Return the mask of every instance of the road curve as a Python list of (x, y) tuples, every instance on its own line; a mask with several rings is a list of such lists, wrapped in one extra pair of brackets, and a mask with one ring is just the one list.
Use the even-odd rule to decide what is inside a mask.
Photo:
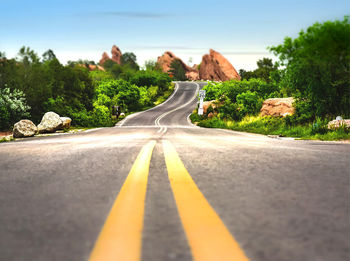
[[(279, 260), (333, 260), (350, 260), (350, 225), (349, 218), (350, 178), (349, 168), (350, 144), (338, 142), (303, 141), (287, 139), (275, 139), (260, 135), (223, 130), (198, 128), (187, 121), (187, 117), (196, 105), (196, 93), (205, 83), (179, 82), (173, 95), (162, 105), (129, 117), (115, 127), (100, 129), (78, 134), (33, 138), (0, 144), (0, 260), (98, 260), (102, 255), (119, 256), (119, 260), (212, 260), (215, 255), (221, 260)], [(129, 251), (112, 251), (121, 246)]]

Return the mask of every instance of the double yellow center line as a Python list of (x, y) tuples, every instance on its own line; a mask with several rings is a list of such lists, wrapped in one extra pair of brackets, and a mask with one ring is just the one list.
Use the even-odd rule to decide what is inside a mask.
[[(192, 253), (193, 259), (197, 261), (216, 260), (232, 260), (239, 261), (248, 260), (244, 253), (217, 214), (207, 201), (204, 196), (198, 188), (183, 164), (171, 142), (163, 140), (163, 150), (169, 179), (177, 207)], [(137, 261), (141, 259), (141, 252), (143, 221), (145, 200), (150, 161), (156, 141), (151, 141), (143, 147), (136, 160), (114, 204), (98, 238), (89, 260), (90, 261), (110, 261), (114, 260), (133, 261)]]

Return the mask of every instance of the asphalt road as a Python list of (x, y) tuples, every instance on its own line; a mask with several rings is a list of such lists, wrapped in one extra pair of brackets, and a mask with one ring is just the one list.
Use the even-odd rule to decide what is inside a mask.
[[(107, 234), (119, 225), (123, 232), (117, 233), (121, 240), (133, 243), (119, 251), (126, 255), (134, 253), (144, 261), (177, 260), (219, 260), (296, 261), (314, 260), (337, 261), (350, 260), (350, 170), (350, 144), (337, 142), (304, 141), (270, 138), (265, 136), (224, 130), (199, 128), (190, 124), (186, 118), (196, 105), (196, 93), (203, 84), (189, 83), (179, 83), (175, 93), (165, 104), (132, 116), (112, 128), (104, 128), (83, 133), (29, 139), (0, 144), (0, 260), (66, 261), (93, 260), (93, 252), (98, 244), (103, 254), (109, 252), (107, 245), (115, 239)], [(137, 157), (142, 154), (150, 157), (149, 169), (147, 158)], [(232, 251), (240, 257), (229, 258)], [(220, 249), (227, 243), (228, 249)]]

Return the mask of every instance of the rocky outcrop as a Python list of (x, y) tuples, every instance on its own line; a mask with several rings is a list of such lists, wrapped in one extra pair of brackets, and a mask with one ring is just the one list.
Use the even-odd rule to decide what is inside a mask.
[(111, 52), (112, 56), (110, 59), (109, 55), (105, 52), (102, 54), (102, 58), (100, 59), (99, 64), (103, 66), (103, 65), (107, 60), (111, 60), (119, 64), (121, 64), (121, 60), (122, 54), (121, 50), (115, 45), (113, 45)]
[(70, 128), (71, 124), (71, 120), (72, 122), (71, 118), (67, 117), (60, 117), (60, 118), (62, 122), (62, 127), (60, 128), (65, 129), (66, 129)]
[(200, 79), (204, 80), (221, 81), (225, 81), (233, 79), (240, 80), (240, 77), (236, 70), (230, 62), (223, 56), (219, 53), (211, 49), (210, 48), (210, 53), (203, 56), (199, 71), (199, 75)]
[(328, 125), (328, 129), (335, 130), (341, 127), (341, 126), (345, 126), (346, 129), (350, 129), (350, 119), (347, 119), (343, 120), (334, 120), (329, 122)]
[(16, 138), (31, 137), (35, 135), (37, 133), (38, 129), (34, 123), (32, 121), (28, 120), (21, 120), (14, 125), (13, 132), (13, 137)]
[(105, 71), (105, 70), (102, 66), (98, 65), (88, 64), (77, 64), (81, 67), (88, 69), (90, 71), (98, 70), (101, 71)]
[(59, 115), (54, 112), (49, 112), (45, 113), (39, 125), (38, 126), (38, 132), (41, 133), (51, 133), (56, 131), (57, 130), (62, 129), (63, 122), (62, 121)]
[(198, 80), (199, 78), (199, 73), (197, 69), (193, 67), (191, 67), (185, 64), (181, 59), (177, 57), (171, 52), (167, 51), (162, 56), (158, 57), (157, 62), (160, 67), (164, 73), (165, 72), (168, 73), (170, 69), (171, 63), (175, 60), (179, 60), (182, 65), (185, 71), (186, 77), (190, 80)]
[(105, 71), (105, 70), (102, 66), (98, 65), (93, 65), (92, 64), (88, 65), (89, 72), (90, 71), (98, 70), (101, 71)]
[(211, 107), (215, 110), (218, 106), (218, 102), (216, 100), (213, 100), (209, 101), (204, 101), (203, 104), (203, 113), (206, 114), (208, 113), (208, 108)]
[(111, 61), (112, 60), (117, 63), (120, 64), (121, 64), (121, 61), (122, 53), (119, 48), (115, 45), (114, 44), (111, 51), (112, 55)]
[(294, 114), (295, 109), (293, 106), (294, 99), (293, 97), (289, 97), (287, 98), (271, 98), (264, 101), (262, 107), (260, 111), (260, 115), (263, 116), (280, 116), (285, 117), (285, 116)]
[(111, 59), (105, 51), (102, 55), (102, 57), (99, 62), (100, 65), (103, 65), (107, 60), (111, 60)]
[(186, 76), (188, 80), (194, 81), (199, 80), (199, 72), (195, 70), (194, 71), (190, 71), (186, 72)]

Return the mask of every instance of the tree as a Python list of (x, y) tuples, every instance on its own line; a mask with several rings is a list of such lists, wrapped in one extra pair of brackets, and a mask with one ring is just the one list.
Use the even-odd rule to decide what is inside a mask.
[(279, 57), (282, 65), (286, 66), (282, 80), (282, 84), (288, 87), (297, 99), (297, 106), (299, 103), (300, 113), (308, 113), (309, 120), (313, 120), (317, 116), (333, 116), (337, 115), (350, 116), (350, 28), (349, 17), (345, 17), (343, 21), (328, 21), (324, 23), (316, 23), (305, 31), (301, 31), (298, 37), (294, 39), (286, 37), (283, 44), (269, 48)]
[(37, 63), (39, 62), (39, 58), (37, 54), (32, 50), (28, 47), (23, 46), (19, 51), (18, 56), (19, 54), (20, 60), (24, 65), (27, 65), (33, 63)]
[(159, 65), (156, 61), (152, 60), (149, 60), (145, 61), (145, 62), (144, 66), (147, 71), (161, 71), (161, 69)]
[(121, 61), (122, 65), (127, 65), (131, 68), (135, 70), (139, 70), (139, 67), (136, 61), (137, 59), (135, 54), (131, 52), (127, 52), (123, 54), (122, 53)]
[(173, 75), (174, 79), (175, 80), (179, 81), (183, 81), (187, 80), (186, 73), (185, 69), (183, 65), (180, 60), (174, 59), (171, 63), (169, 73)]
[(56, 54), (55, 56), (54, 52), (50, 49), (48, 50), (44, 53), (43, 54), (42, 56), (43, 58), (44, 63), (46, 61), (50, 61), (56, 59)]
[(258, 68), (256, 70), (252, 71), (246, 71), (243, 69), (238, 70), (241, 77), (241, 80), (248, 80), (252, 78), (262, 79), (263, 80), (267, 82), (271, 81), (270, 77), (272, 73), (276, 71), (278, 69), (278, 65), (276, 62), (274, 65), (272, 59), (268, 58), (264, 58), (259, 60), (258, 59), (257, 64)]

